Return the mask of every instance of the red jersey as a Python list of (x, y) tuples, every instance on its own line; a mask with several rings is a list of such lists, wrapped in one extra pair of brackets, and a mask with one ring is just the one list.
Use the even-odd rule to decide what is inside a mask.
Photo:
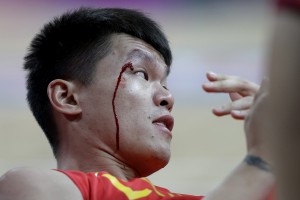
[(300, 10), (300, 0), (277, 0), (277, 5), (278, 3), (279, 8), (289, 9), (294, 10), (299, 12)]
[(129, 181), (124, 181), (115, 177), (110, 174), (106, 172), (94, 172), (86, 173), (78, 171), (66, 170), (56, 170), (63, 173), (69, 177), (73, 181), (80, 191), (82, 195), (84, 200), (200, 200), (204, 197), (173, 193), (166, 189), (161, 187), (155, 186), (146, 178), (136, 178)]

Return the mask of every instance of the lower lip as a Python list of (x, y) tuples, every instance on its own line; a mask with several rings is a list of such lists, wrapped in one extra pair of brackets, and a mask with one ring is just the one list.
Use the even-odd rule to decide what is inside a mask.
[(167, 127), (163, 125), (158, 123), (154, 123), (154, 124), (158, 129), (164, 133), (168, 133), (166, 134), (169, 135), (171, 137), (172, 137), (172, 133), (171, 132)]

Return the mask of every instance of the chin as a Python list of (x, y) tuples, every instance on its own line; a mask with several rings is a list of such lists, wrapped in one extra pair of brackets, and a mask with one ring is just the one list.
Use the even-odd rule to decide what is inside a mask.
[(150, 160), (146, 161), (144, 161), (144, 165), (145, 164), (142, 168), (142, 170), (140, 170), (140, 174), (142, 177), (146, 177), (158, 171), (166, 166), (169, 162), (170, 158), (170, 154), (167, 155), (153, 156)]

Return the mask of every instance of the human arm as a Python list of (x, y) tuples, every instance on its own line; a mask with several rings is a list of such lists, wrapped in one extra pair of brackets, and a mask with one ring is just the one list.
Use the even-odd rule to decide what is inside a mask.
[[(264, 162), (272, 164), (267, 143), (268, 139), (262, 131), (263, 127), (259, 120), (262, 112), (265, 107), (266, 90), (264, 85), (260, 90), (256, 96), (253, 105), (251, 105), (258, 87), (252, 85), (251, 82), (235, 77), (222, 75), (222, 77), (227, 77), (224, 83), (224, 79), (219, 80), (217, 84), (213, 84), (213, 89), (210, 88), (210, 92), (243, 92), (244, 98), (251, 97), (251, 104), (247, 101), (242, 101), (241, 104), (245, 104), (247, 108), (251, 106), (251, 109), (246, 109), (245, 116), (246, 117), (245, 124), (245, 129), (247, 145), (247, 156), (253, 156), (260, 159)], [(259, 199), (266, 200), (274, 186), (274, 177), (272, 172), (261, 168), (256, 164), (243, 161), (225, 178), (226, 179), (210, 193), (207, 195), (206, 199), (210, 200), (227, 199), (236, 200), (240, 199), (247, 200), (257, 200)], [(234, 110), (237, 110), (243, 107), (235, 107), (235, 104), (229, 103), (227, 107), (226, 113), (230, 113)]]
[(275, 173), (277, 181), (276, 190), (278, 200), (294, 200), (299, 199), (300, 193), (299, 189), (300, 179), (299, 173), (300, 165), (300, 158), (299, 154), (300, 148), (300, 137), (299, 133), (300, 125), (299, 117), (300, 107), (299, 108), (300, 96), (299, 92), (300, 84), (299, 79), (300, 67), (300, 0), (280, 0), (278, 14), (272, 36), (272, 42), (269, 56), (270, 78), (270, 96), (267, 100), (270, 108), (266, 113), (266, 117), (262, 119), (267, 125), (266, 132), (273, 138), (271, 147), (273, 151), (274, 163), (276, 169)]
[(268, 172), (258, 169), (254, 166), (249, 165), (244, 162), (241, 162), (225, 179), (204, 198), (204, 200), (222, 200), (226, 199), (235, 200), (268, 200), (269, 195), (273, 188), (274, 182), (274, 178), (272, 174)]
[(66, 176), (59, 172), (51, 170), (38, 170), (27, 168), (20, 168), (18, 169), (10, 170), (0, 178), (0, 199), (3, 200), (51, 200), (55, 199), (60, 200), (70, 200), (68, 199), (77, 200), (81, 200), (82, 197), (79, 191), (73, 182)]

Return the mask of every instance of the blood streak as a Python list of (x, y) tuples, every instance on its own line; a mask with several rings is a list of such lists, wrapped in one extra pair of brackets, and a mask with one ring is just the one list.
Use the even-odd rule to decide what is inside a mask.
[(119, 123), (117, 113), (116, 115), (115, 102), (116, 94), (119, 87), (120, 82), (122, 77), (122, 75), (128, 67), (131, 71), (132, 70), (134, 69), (132, 63), (130, 62), (128, 63), (127, 63), (123, 66), (121, 70), (118, 78), (117, 81), (114, 92), (112, 102), (113, 111), (115, 120), (116, 128), (116, 146), (118, 151), (119, 149)]

